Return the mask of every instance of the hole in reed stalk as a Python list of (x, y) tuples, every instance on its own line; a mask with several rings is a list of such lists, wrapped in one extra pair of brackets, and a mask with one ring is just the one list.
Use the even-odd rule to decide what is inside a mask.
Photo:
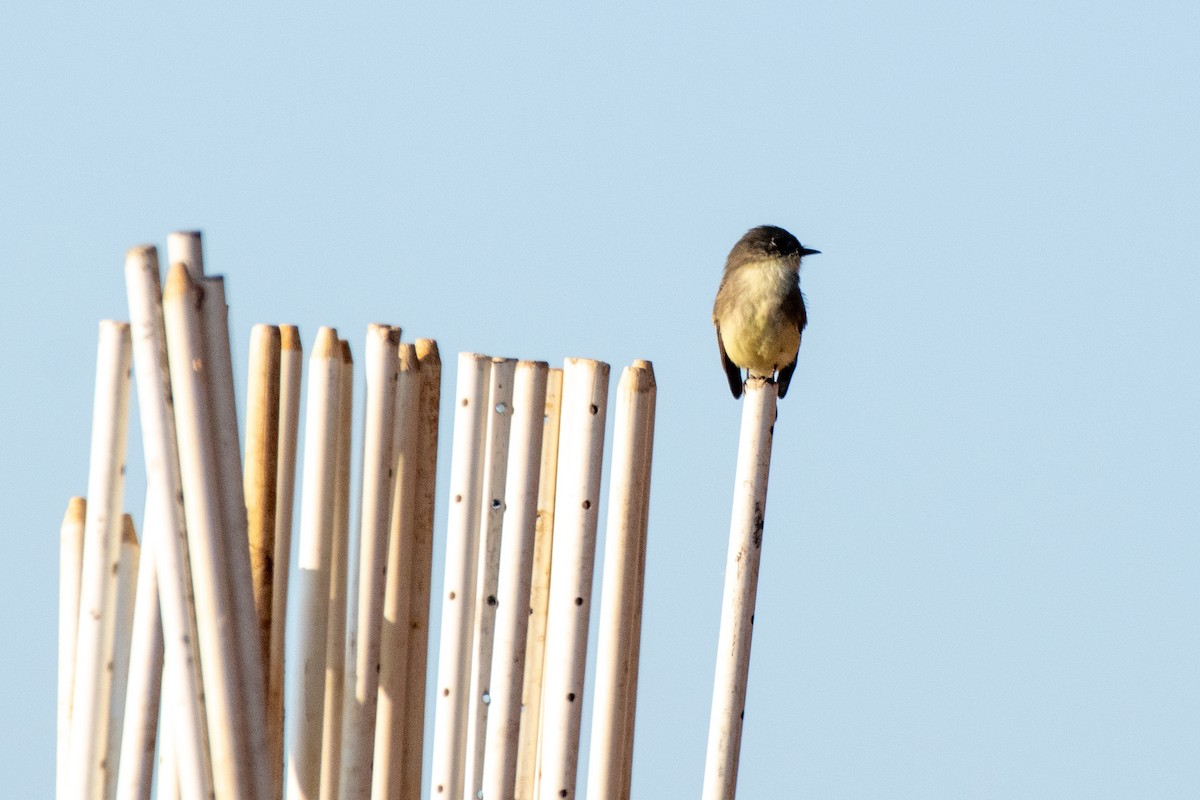
[(453, 501), (457, 503), (462, 502), (462, 495), (458, 494), (456, 494)]
[(490, 505), (493, 510), (500, 509), (502, 505), (502, 501), (498, 498), (492, 500)]
[(561, 791), (560, 789), (559, 795), (561, 798), (565, 798), (568, 796), (568, 792), (566, 789), (562, 789)]
[(444, 697), (448, 697), (450, 693), (450, 692), (449, 688), (444, 688), (442, 694)]
[[(461, 406), (465, 407), (469, 405), (469, 399), (464, 397), (461, 401)], [(439, 791), (441, 790), (439, 786)]]
[(507, 413), (508, 407), (506, 403), (502, 402), (496, 405), (495, 408), (496, 413), (501, 414)]
[(489, 595), (486, 602), (488, 606), (493, 606), (493, 607), (497, 605), (497, 598), (493, 595)]
[(448, 599), (450, 600), (454, 600), (456, 596), (455, 592), (451, 591), (448, 595)]
[(575, 693), (570, 693), (566, 696), (569, 702), (574, 702), (576, 696)]
[(441, 784), (436, 787), (437, 794), (438, 792), (439, 794), (444, 792), (444, 788)]
[(586, 510), (590, 509), (591, 505), (590, 500), (584, 500), (582, 504), (583, 509)]
[(593, 416), (594, 415), (598, 414), (598, 406), (594, 404), (593, 404), (591, 405), (590, 406), (590, 412)]
[(484, 704), (490, 704), (491, 697), (490, 692), (485, 690), (482, 695), (481, 699)]
[(578, 606), (582, 606), (584, 601), (582, 597), (577, 597), (575, 600), (575, 605)]

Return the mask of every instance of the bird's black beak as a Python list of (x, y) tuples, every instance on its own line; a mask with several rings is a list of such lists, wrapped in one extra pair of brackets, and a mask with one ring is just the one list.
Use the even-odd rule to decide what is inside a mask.
[(801, 247), (799, 251), (801, 257), (815, 254), (819, 254), (822, 252), (818, 250)]

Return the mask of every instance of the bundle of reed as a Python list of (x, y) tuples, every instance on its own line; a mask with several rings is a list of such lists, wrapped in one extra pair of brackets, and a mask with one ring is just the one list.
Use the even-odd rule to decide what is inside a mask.
[[(309, 357), (296, 571), (289, 576), (303, 355), (297, 327), (258, 325), (251, 330), (244, 453), (240, 445), (224, 279), (206, 275), (199, 233), (170, 234), (165, 284), (153, 245), (130, 249), (125, 266), (130, 322), (101, 322), (87, 498), (72, 498), (63, 523), (61, 552), (58, 786), (62, 798), (171, 798), (416, 799), (421, 791), (441, 375), (438, 347), (431, 338), (404, 343), (397, 325), (369, 325), (363, 355), (365, 386), (357, 504), (350, 502), (354, 364), (349, 343), (330, 326), (318, 329)], [(607, 408), (609, 365), (569, 358), (560, 371), (542, 363), (462, 353), (458, 362), (430, 781), (433, 797), (567, 797), (575, 795)], [(623, 371), (616, 404), (590, 776), (592, 798), (629, 796), (655, 400), (653, 368), (641, 360)], [(140, 546), (130, 517), (122, 514), (131, 368), (136, 379), (147, 485)], [(289, 606), (293, 641), (284, 641)]]

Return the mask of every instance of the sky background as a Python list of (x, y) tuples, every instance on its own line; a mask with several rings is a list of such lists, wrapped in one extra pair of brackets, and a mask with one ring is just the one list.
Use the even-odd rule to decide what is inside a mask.
[[(499, 10), (474, 4), (374, 4), (336, 10), (297, 4), (35, 8), (6, 3), (0, 16), (0, 337), (8, 343), (0, 402), (0, 473), (8, 531), (1, 539), (0, 744), (11, 798), (50, 797), (53, 783), (58, 529), (68, 497), (85, 492), (98, 320), (124, 317), (123, 252), (179, 229), (203, 229), (208, 272), (227, 275), (240, 402), (252, 324), (298, 323), (307, 348), (320, 325), (335, 325), (359, 355), (368, 322), (402, 324), (406, 339), (436, 337), (446, 364), (442, 396), (452, 396), (458, 351), (538, 359), (601, 358), (618, 371), (637, 357), (653, 360), (659, 388), (633, 790), (635, 798), (695, 798), (701, 787), (740, 413), (719, 366), (709, 313), (726, 252), (749, 226), (780, 224), (823, 253), (804, 262), (810, 324), (776, 430), (739, 789), (740, 798), (1193, 798), (1200, 795), (1200, 403), (1197, 224), (1200, 214), (1200, 5), (1176, 1), (962, 3), (921, 2), (585, 4), (525, 3)], [(451, 417), (445, 406), (433, 594), (441, 582)], [(140, 522), (144, 474), (136, 423), (130, 441), (127, 507)]]

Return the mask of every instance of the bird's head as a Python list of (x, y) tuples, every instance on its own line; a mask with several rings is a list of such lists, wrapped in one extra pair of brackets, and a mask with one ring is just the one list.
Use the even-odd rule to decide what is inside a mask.
[(729, 256), (729, 263), (756, 261), (771, 259), (781, 259), (791, 263), (798, 269), (801, 258), (808, 255), (819, 254), (819, 250), (804, 247), (791, 233), (781, 227), (766, 225), (750, 229), (735, 245)]

